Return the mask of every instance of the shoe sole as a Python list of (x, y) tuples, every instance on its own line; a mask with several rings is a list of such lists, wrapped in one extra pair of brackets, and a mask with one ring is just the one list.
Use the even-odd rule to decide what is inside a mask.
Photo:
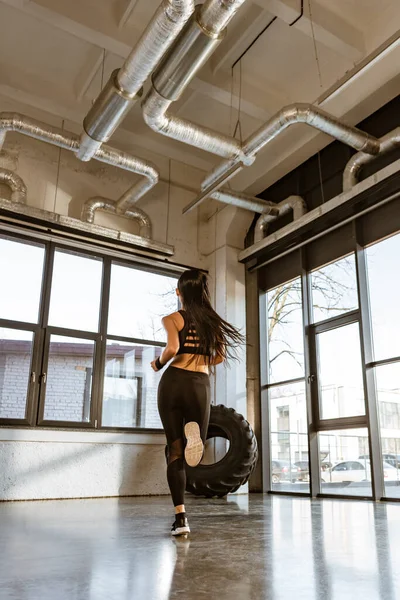
[(186, 462), (189, 466), (194, 467), (198, 465), (202, 459), (204, 448), (200, 433), (199, 425), (195, 422), (189, 422), (185, 424), (184, 430), (185, 436), (187, 441), (184, 453)]
[(172, 536), (178, 536), (188, 534), (190, 533), (190, 528), (187, 526), (183, 527), (181, 527), (171, 532)]

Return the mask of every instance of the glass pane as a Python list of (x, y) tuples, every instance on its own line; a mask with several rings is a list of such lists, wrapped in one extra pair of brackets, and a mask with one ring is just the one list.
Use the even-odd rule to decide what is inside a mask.
[(166, 341), (164, 330), (161, 323), (161, 318), (166, 315), (177, 310), (178, 304), (176, 293), (177, 279), (114, 264), (112, 265), (108, 328), (108, 333), (117, 336), (129, 337), (157, 341)]
[(150, 363), (161, 355), (163, 348), (115, 341), (108, 341), (107, 346), (103, 402), (102, 425), (108, 427), (132, 427), (163, 428), (158, 414), (157, 401), (157, 391), (160, 375), (152, 370)]
[(268, 317), (267, 327), (268, 353), (270, 383), (299, 378), (304, 376), (304, 354), (302, 306), (301, 280), (299, 278), (282, 285), (268, 292), (266, 298)]
[(365, 406), (361, 359), (359, 331), (359, 323), (355, 323), (318, 334), (317, 339), (319, 366), (319, 384), (321, 419), (327, 419), (355, 416), (365, 414)]
[(372, 495), (371, 478), (371, 467), (369, 459), (368, 429), (351, 429), (353, 430), (334, 431), (319, 433), (320, 464), (321, 472), (321, 483), (322, 493), (368, 497)]
[(396, 274), (398, 270), (398, 258), (400, 254), (400, 234), (369, 247), (366, 251), (368, 274), (370, 303), (372, 323), (374, 354), (375, 361), (400, 356), (400, 314), (399, 309), (400, 287), (400, 280)]
[(382, 454), (383, 454), (384, 468), (385, 496), (395, 498), (400, 498), (400, 389), (400, 363), (377, 367), (375, 371), (376, 378), (377, 396), (380, 419)]
[(33, 333), (31, 332), (0, 328), (0, 418), (15, 419), (24, 419), (26, 412), (26, 402), (31, 370), (31, 364), (33, 340)]
[(91, 332), (98, 331), (102, 273), (102, 260), (62, 251), (55, 251), (49, 318), (49, 325)]
[(90, 422), (90, 409), (95, 342), (91, 340), (52, 335), (50, 341), (47, 376), (44, 417), (45, 420), (80, 422)]
[(353, 254), (335, 262), (325, 266), (311, 273), (313, 313), (313, 322), (317, 322), (332, 318), (358, 308), (358, 300), (355, 258)]
[(1, 282), (0, 305), (0, 318), (31, 323), (37, 323), (38, 321), (44, 258), (44, 246), (22, 242), (18, 242), (5, 238), (0, 238), (0, 278)]
[(275, 386), (269, 389), (270, 423), (272, 490), (309, 493), (309, 475), (306, 402), (305, 393), (305, 383), (299, 383), (281, 386)]

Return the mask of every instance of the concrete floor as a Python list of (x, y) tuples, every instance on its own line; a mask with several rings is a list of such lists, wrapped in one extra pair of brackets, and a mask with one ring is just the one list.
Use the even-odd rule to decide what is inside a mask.
[(168, 497), (8, 503), (0, 505), (0, 600), (157, 600), (178, 599), (259, 600), (263, 599), (286, 600), (348, 600), (400, 599), (400, 505), (338, 500), (312, 501), (308, 499), (277, 496), (245, 495), (222, 500), (187, 499), (192, 533), (189, 539), (171, 539), (169, 533), (172, 512)]

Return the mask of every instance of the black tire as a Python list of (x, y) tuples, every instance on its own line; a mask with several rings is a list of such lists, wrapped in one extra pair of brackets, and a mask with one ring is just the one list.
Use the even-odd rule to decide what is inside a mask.
[(200, 464), (196, 467), (186, 466), (187, 478), (186, 490), (198, 496), (215, 497), (222, 497), (235, 491), (247, 482), (256, 465), (258, 456), (257, 440), (251, 426), (244, 418), (232, 408), (228, 408), (223, 405), (211, 406), (210, 419), (207, 438), (220, 437), (229, 440), (230, 444), (228, 452), (219, 462), (209, 465)]

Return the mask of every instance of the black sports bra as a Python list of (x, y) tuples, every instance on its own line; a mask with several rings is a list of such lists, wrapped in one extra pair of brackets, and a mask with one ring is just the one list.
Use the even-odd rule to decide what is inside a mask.
[(180, 345), (178, 350), (177, 355), (184, 354), (203, 355), (199, 348), (199, 339), (197, 335), (196, 331), (193, 327), (188, 321), (186, 315), (186, 311), (182, 310), (177, 311), (180, 313), (184, 321), (183, 329), (178, 332)]

